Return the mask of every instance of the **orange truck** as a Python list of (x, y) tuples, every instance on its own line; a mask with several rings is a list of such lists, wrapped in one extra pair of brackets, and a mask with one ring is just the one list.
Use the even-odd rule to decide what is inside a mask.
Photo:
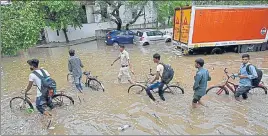
[(227, 50), (231, 50), (239, 53), (243, 53), (249, 51), (262, 51), (268, 49), (268, 6), (264, 6), (260, 5), (261, 6), (194, 6), (178, 8), (175, 9), (173, 32), (173, 40), (179, 43), (180, 47), (184, 49), (189, 53), (193, 53), (197, 51), (202, 51), (209, 52), (213, 54), (217, 53), (222, 53)]

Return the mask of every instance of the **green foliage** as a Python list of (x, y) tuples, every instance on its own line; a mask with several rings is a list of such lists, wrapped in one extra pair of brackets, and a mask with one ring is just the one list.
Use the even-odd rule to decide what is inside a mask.
[(172, 23), (171, 19), (174, 15), (174, 9), (177, 7), (183, 7), (189, 5), (191, 5), (191, 0), (185, 0), (183, 1), (154, 1), (154, 4), (157, 9), (157, 18), (158, 22), (162, 24), (166, 24), (168, 19), (169, 24), (167, 25), (172, 25)]
[(41, 2), (35, 1), (30, 1), (24, 2), (20, 1), (16, 1), (11, 4), (5, 6), (1, 6), (1, 44), (2, 47), (1, 54), (10, 55), (16, 55), (17, 51), (21, 49), (26, 49), (36, 44), (37, 40), (38, 41), (40, 30), (42, 28), (45, 26), (42, 12), (40, 12), (39, 3)]
[(12, 1), (12, 4), (3, 6), (1, 6), (1, 43), (2, 47), (1, 54), (8, 55), (16, 55), (17, 51), (21, 49), (27, 49), (33, 46), (37, 43), (40, 34), (40, 30), (46, 26), (48, 26), (55, 30), (60, 30), (65, 28), (66, 29), (68, 25), (70, 25), (76, 28), (82, 26), (82, 21), (85, 17), (85, 14), (80, 6), (76, 3), (72, 1)]
[(85, 18), (85, 14), (80, 6), (76, 3), (72, 1), (66, 1), (68, 0), (64, 1), (43, 1), (44, 11), (45, 9), (46, 21), (46, 25), (51, 27), (52, 29), (57, 30), (65, 29), (70, 25), (75, 28), (80, 27), (78, 28), (82, 27), (82, 20), (86, 19)]

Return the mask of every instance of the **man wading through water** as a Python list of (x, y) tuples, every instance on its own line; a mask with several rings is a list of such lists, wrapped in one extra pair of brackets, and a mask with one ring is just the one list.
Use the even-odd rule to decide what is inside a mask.
[(195, 81), (194, 84), (193, 88), (194, 92), (193, 98), (192, 105), (193, 108), (197, 108), (197, 104), (198, 104), (202, 105), (206, 107), (208, 107), (204, 105), (204, 104), (201, 100), (202, 97), (206, 94), (207, 82), (211, 80), (211, 78), (207, 69), (203, 68), (204, 64), (204, 60), (200, 58), (195, 60), (195, 66), (198, 70), (194, 78)]
[(112, 67), (114, 63), (120, 59), (121, 63), (120, 61), (121, 65), (118, 77), (118, 82), (121, 83), (122, 76), (123, 77), (125, 76), (129, 82), (129, 83), (134, 84), (134, 83), (131, 79), (130, 73), (129, 70), (131, 69), (132, 74), (134, 74), (133, 69), (132, 71), (132, 66), (130, 62), (129, 53), (125, 50), (125, 46), (122, 45), (121, 44), (119, 49), (120, 53), (118, 57), (111, 65)]
[(255, 86), (259, 86), (258, 85), (261, 80), (262, 72), (261, 75), (258, 75), (257, 69), (252, 65), (249, 63), (250, 57), (248, 54), (243, 54), (242, 57), (242, 65), (240, 66), (240, 70), (238, 74), (235, 75), (235, 77), (239, 77), (240, 78), (239, 83), (239, 85), (236, 92), (235, 93), (235, 98), (237, 101), (241, 101), (240, 100), (239, 98), (241, 94), (243, 98), (243, 99), (247, 99), (248, 97), (247, 95), (252, 86), (254, 86), (252, 80), (255, 79), (260, 78), (258, 82)]
[[(82, 73), (82, 69), (80, 69), (84, 67), (79, 57), (75, 56), (75, 50), (71, 49), (70, 48), (69, 53), (70, 57), (68, 61), (68, 67), (69, 71), (72, 75), (73, 76), (75, 85), (78, 90), (78, 91), (82, 93), (83, 88), (82, 87), (81, 83)], [(81, 103), (80, 97), (81, 99), (81, 97), (80, 95), (79, 97), (77, 92), (77, 95)]]

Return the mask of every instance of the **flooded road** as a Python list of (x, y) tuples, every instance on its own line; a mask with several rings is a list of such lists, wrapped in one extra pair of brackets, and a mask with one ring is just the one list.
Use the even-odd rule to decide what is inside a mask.
[[(23, 134), (32, 135), (39, 134), (60, 135), (69, 134), (73, 135), (100, 134), (130, 134), (141, 135), (150, 134), (157, 135), (192, 134), (223, 134), (228, 135), (233, 134), (248, 135), (259, 134), (268, 135), (268, 95), (250, 95), (247, 100), (240, 102), (235, 101), (231, 92), (229, 96), (214, 96), (210, 94), (204, 96), (204, 101), (208, 106), (208, 108), (202, 107), (195, 109), (191, 108), (192, 97), (193, 93), (192, 88), (195, 73), (194, 60), (198, 57), (202, 57), (205, 61), (205, 66), (209, 71), (213, 81), (209, 81), (209, 86), (223, 83), (225, 76), (223, 70), (227, 66), (229, 73), (236, 73), (240, 67), (241, 59), (240, 55), (235, 53), (228, 53), (221, 55), (178, 56), (170, 52), (169, 47), (164, 44), (145, 46), (126, 45), (126, 49), (129, 53), (135, 74), (132, 78), (136, 81), (143, 81), (148, 73), (150, 68), (155, 69), (156, 67), (152, 60), (152, 55), (157, 52), (161, 54), (161, 60), (165, 63), (171, 64), (175, 72), (174, 78), (172, 82), (179, 82), (180, 86), (184, 88), (185, 94), (177, 96), (172, 96), (166, 95), (166, 102), (161, 102), (157, 105), (151, 101), (144, 91), (142, 94), (128, 94), (127, 90), (130, 84), (117, 84), (117, 77), (120, 66), (118, 62), (113, 66), (110, 65), (118, 55), (119, 51), (110, 46), (105, 46), (103, 42), (97, 41), (69, 47), (29, 49), (27, 52), (17, 57), (3, 58), (1, 71), (3, 75), (1, 80), (1, 134)], [(52, 125), (55, 129), (47, 129), (48, 119), (42, 116), (36, 111), (31, 114), (16, 114), (12, 112), (9, 107), (9, 102), (12, 97), (21, 95), (19, 91), (26, 87), (30, 71), (26, 60), (37, 57), (40, 61), (40, 67), (44, 67), (56, 81), (58, 90), (63, 91), (74, 98), (76, 104), (67, 109), (57, 108), (52, 111), (53, 116), (52, 121)], [(85, 89), (84, 97), (85, 101), (80, 104), (75, 92), (74, 86), (65, 79), (68, 72), (67, 64), (69, 55), (68, 52), (69, 48), (75, 49), (77, 54), (80, 58), (85, 66), (83, 70), (91, 71), (94, 76), (95, 74), (105, 87), (105, 92), (98, 92)], [(268, 68), (268, 51), (251, 53), (251, 62), (258, 67)], [(124, 131), (119, 131), (118, 127), (127, 124), (132, 126)], [(268, 71), (265, 71), (266, 76), (263, 80), (267, 86), (268, 83), (267, 77)], [(34, 95), (31, 96), (33, 104), (36, 87), (31, 90)], [(156, 99), (160, 100), (158, 95), (154, 94)]]

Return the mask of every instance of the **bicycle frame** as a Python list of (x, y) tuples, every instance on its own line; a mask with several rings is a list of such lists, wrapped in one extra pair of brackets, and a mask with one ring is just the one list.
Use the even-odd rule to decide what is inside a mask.
[(221, 91), (225, 91), (224, 90), (228, 92), (229, 92), (230, 89), (233, 93), (235, 93), (238, 87), (238, 85), (236, 85), (236, 84), (229, 81), (229, 79), (232, 77), (228, 75), (227, 68), (226, 69), (225, 67), (224, 72), (227, 77), (227, 81), (226, 79), (224, 86), (223, 84), (222, 86), (224, 89), (225, 90), (221, 89), (215, 94), (219, 95), (223, 92)]
[(24, 90), (23, 91), (22, 89), (21, 94), (23, 94), (25, 102), (27, 100), (31, 100), (29, 96), (28, 98), (28, 95), (32, 95), (25, 92), (23, 92)]
[[(137, 82), (135, 83), (140, 83), (144, 84), (145, 87), (149, 87), (150, 85), (150, 80), (149, 76), (154, 76), (156, 75), (152, 74), (152, 69), (150, 69), (150, 73), (148, 74), (146, 79), (144, 80), (146, 81), (141, 82)], [(163, 84), (166, 85), (167, 88), (169, 88), (169, 85), (167, 84)]]

